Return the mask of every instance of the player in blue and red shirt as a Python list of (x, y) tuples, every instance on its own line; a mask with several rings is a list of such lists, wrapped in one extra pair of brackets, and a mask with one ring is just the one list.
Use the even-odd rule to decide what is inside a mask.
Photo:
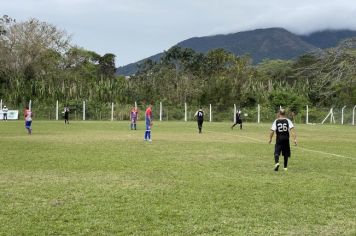
[(149, 142), (153, 141), (151, 139), (151, 128), (153, 124), (152, 119), (152, 105), (149, 105), (147, 109), (146, 110), (145, 116), (146, 124), (146, 129), (144, 139), (144, 141), (151, 141)]
[(32, 133), (32, 127), (31, 129), (32, 119), (33, 114), (32, 111), (28, 108), (30, 107), (26, 107), (24, 112), (25, 122), (25, 127), (27, 130), (29, 135), (33, 134)]

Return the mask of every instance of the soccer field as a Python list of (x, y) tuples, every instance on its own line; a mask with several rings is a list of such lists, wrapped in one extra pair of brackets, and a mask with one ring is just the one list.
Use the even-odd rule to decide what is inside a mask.
[(279, 172), (273, 171), (273, 145), (267, 144), (270, 124), (246, 124), (243, 131), (236, 128), (232, 131), (229, 123), (204, 123), (203, 134), (199, 135), (194, 122), (155, 122), (152, 132), (153, 143), (143, 141), (144, 130), (143, 123), (138, 123), (138, 131), (130, 131), (128, 122), (73, 122), (66, 126), (61, 122), (35, 120), (33, 124), (33, 136), (27, 136), (22, 121), (0, 122), (0, 235), (356, 235), (356, 127), (344, 126), (296, 125), (299, 147), (292, 147), (292, 154), (287, 173), (281, 167)]

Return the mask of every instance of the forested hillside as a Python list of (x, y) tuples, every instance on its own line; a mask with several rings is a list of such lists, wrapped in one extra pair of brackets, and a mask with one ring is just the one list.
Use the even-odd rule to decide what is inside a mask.
[[(346, 30), (326, 30), (313, 33), (306, 35), (296, 35), (282, 28), (268, 28), (266, 29), (260, 29), (223, 35), (217, 35), (191, 38), (178, 43), (176, 46), (193, 49), (194, 51), (199, 52), (206, 53), (214, 49), (221, 48), (238, 56), (248, 55), (251, 57), (253, 64), (257, 64), (266, 59), (295, 59), (303, 54), (313, 52), (319, 49), (324, 49), (337, 46), (339, 42), (347, 38), (356, 37), (356, 31)], [(138, 65), (143, 63), (144, 59), (140, 61), (124, 66), (118, 68), (117, 73), (121, 75), (131, 75), (137, 73)], [(163, 53), (159, 53), (146, 59), (149, 59), (158, 62)]]

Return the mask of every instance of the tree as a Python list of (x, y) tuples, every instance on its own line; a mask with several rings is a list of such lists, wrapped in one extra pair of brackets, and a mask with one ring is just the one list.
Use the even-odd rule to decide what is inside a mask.
[(321, 52), (301, 57), (294, 66), (295, 71), (293, 76), (297, 79), (302, 90), (306, 91), (312, 103), (321, 106), (353, 104), (355, 100), (355, 85), (354, 81), (356, 73), (355, 69), (356, 51), (355, 46), (356, 39), (350, 39), (345, 42), (342, 42), (338, 47), (327, 49)]
[(115, 61), (115, 55), (110, 53), (107, 53), (99, 59), (100, 70), (101, 72), (104, 77), (109, 78), (113, 78), (115, 75), (116, 70)]
[(284, 108), (288, 108), (289, 110), (295, 114), (298, 114), (302, 109), (308, 102), (306, 99), (291, 91), (282, 91), (279, 90), (272, 92), (270, 96), (270, 104), (275, 111), (277, 111), (278, 110), (280, 106)]
[[(44, 83), (50, 86), (49, 80), (54, 80), (54, 78), (43, 78), (49, 76), (49, 68), (54, 69), (50, 75), (58, 75), (59, 69), (61, 63), (60, 59), (62, 54), (69, 48), (69, 38), (65, 32), (58, 29), (52, 25), (35, 19), (31, 19), (27, 21), (18, 23), (14, 21), (5, 21), (10, 22), (6, 28), (5, 32), (0, 36), (0, 47), (2, 52), (0, 56), (0, 60), (8, 79), (8, 89), (16, 91), (22, 90), (22, 95), (19, 94), (18, 99), (23, 101), (27, 100), (31, 97), (38, 95), (37, 87)], [(51, 61), (52, 65), (48, 65)]]

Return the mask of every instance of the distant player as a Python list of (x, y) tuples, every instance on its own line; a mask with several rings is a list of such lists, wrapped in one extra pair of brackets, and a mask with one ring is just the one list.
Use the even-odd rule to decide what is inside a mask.
[(25, 109), (24, 113), (25, 121), (25, 127), (28, 131), (28, 134), (31, 135), (32, 133), (32, 127), (31, 129), (32, 122), (32, 118), (33, 114), (31, 110), (30, 110), (28, 106)]
[(150, 141), (150, 142), (152, 141), (151, 136), (151, 128), (153, 124), (152, 119), (152, 105), (149, 105), (146, 110), (145, 114), (146, 128), (144, 139), (144, 141)]
[(68, 107), (64, 107), (64, 120), (65, 124), (69, 124), (69, 115), (70, 109)]
[(136, 130), (137, 128), (138, 111), (139, 110), (135, 107), (133, 107), (131, 110), (130, 114), (131, 126), (131, 130), (134, 130), (132, 129)]
[(202, 128), (204, 120), (204, 110), (203, 112), (202, 107), (200, 107), (198, 111), (195, 113), (194, 117), (196, 117), (198, 126), (199, 133), (202, 133)]
[(293, 123), (288, 119), (285, 116), (285, 111), (284, 109), (280, 109), (278, 113), (278, 117), (272, 124), (269, 142), (271, 144), (274, 133), (276, 133), (276, 141), (274, 153), (275, 162), (275, 166), (274, 170), (278, 172), (279, 166), (279, 157), (281, 153), (284, 157), (284, 170), (287, 171), (288, 161), (288, 159), (291, 155), (289, 136), (290, 136), (290, 132), (292, 133), (294, 140), (294, 144), (297, 145), (296, 133), (294, 127)]
[(242, 126), (241, 111), (239, 110), (237, 110), (235, 116), (235, 120), (236, 120), (235, 122), (231, 127), (232, 130), (237, 124), (240, 124), (240, 130), (242, 130)]
[(8, 109), (5, 105), (2, 110), (3, 112), (3, 121), (6, 121), (6, 123), (8, 118), (7, 117)]

